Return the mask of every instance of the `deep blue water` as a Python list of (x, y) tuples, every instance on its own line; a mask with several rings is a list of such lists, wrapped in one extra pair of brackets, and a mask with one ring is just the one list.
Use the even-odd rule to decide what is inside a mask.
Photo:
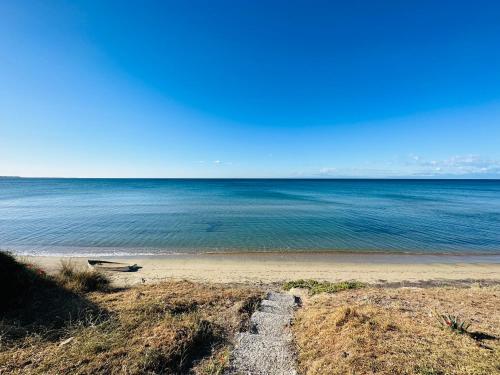
[(484, 180), (215, 180), (85, 179), (16, 179), (2, 178), (0, 182), (0, 248), (27, 254), (154, 254), (187, 252), (258, 250), (306, 250), (398, 251), (432, 253), (477, 253), (500, 254), (500, 181)]

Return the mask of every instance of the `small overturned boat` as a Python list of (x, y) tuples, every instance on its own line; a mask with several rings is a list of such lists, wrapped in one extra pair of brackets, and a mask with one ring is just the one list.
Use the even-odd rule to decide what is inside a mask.
[(130, 265), (123, 263), (107, 261), (99, 260), (92, 260), (90, 259), (87, 261), (89, 268), (99, 270), (105, 271), (126, 272), (135, 272), (143, 267), (136, 264)]

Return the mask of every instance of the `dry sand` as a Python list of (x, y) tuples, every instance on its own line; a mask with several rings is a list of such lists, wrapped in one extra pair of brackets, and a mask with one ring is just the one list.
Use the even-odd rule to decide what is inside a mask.
[[(401, 255), (385, 254), (319, 253), (250, 253), (169, 255), (150, 257), (133, 257), (99, 258), (143, 266), (138, 272), (128, 273), (115, 272), (110, 273), (117, 285), (131, 285), (144, 282), (149, 283), (164, 280), (177, 280), (184, 279), (203, 282), (248, 283), (269, 283), (304, 278), (333, 281), (356, 279), (365, 282), (390, 282), (436, 280), (463, 280), (467, 279), (486, 280), (500, 280), (500, 256)], [(50, 273), (56, 271), (60, 264), (62, 257), (25, 257), (27, 261), (38, 264)], [(85, 267), (87, 258), (68, 258)]]

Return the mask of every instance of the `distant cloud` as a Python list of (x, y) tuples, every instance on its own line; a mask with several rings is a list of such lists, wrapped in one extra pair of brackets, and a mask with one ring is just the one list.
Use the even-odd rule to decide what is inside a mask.
[(195, 162), (198, 164), (212, 164), (216, 166), (228, 165), (232, 165), (232, 162), (225, 162), (218, 159), (216, 160), (211, 161), (199, 160)]
[(316, 171), (311, 173), (305, 172), (299, 173), (295, 173), (295, 176), (300, 177), (307, 177), (330, 178), (362, 178), (391, 177), (395, 175), (394, 171), (389, 170), (385, 169), (367, 168), (359, 168), (349, 167), (345, 168), (327, 167), (323, 167)]
[(319, 171), (319, 175), (326, 176), (331, 176), (337, 174), (338, 172), (337, 168), (321, 168)]
[(450, 157), (446, 159), (428, 159), (422, 156), (413, 154), (410, 154), (396, 162), (378, 163), (374, 165), (366, 165), (347, 167), (340, 166), (332, 167), (325, 167), (300, 171), (293, 173), (293, 177), (337, 178), (414, 178), (418, 177), (439, 178), (500, 178), (500, 160), (488, 158), (473, 154), (467, 155), (458, 155)]
[(500, 174), (500, 160), (491, 159), (482, 157), (479, 155), (454, 156), (443, 160), (426, 160), (420, 157), (412, 155), (412, 160), (410, 164), (418, 169), (415, 174), (423, 176), (426, 175), (432, 176), (441, 175), (454, 175), (458, 176), (471, 175), (489, 175)]
[(233, 164), (232, 162), (228, 162), (219, 160), (214, 160), (213, 163), (214, 165), (221, 166), (223, 165), (228, 166)]

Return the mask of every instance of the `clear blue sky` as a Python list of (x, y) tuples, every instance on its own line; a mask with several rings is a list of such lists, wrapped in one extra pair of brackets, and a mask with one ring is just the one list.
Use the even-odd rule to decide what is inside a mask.
[(18, 1), (0, 1), (0, 175), (103, 177), (268, 177), (409, 176), (500, 177), (500, 1), (191, 1)]

